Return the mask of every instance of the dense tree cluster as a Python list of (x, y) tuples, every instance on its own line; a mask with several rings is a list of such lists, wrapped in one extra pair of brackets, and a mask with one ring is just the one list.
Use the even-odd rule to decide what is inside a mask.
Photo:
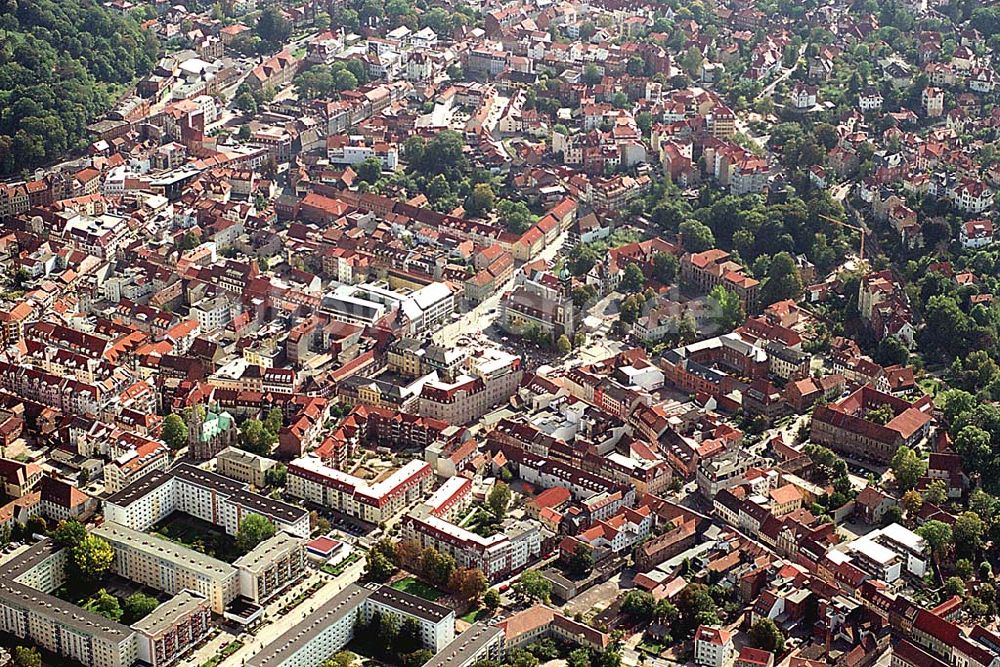
[(134, 79), (149, 72), (158, 57), (159, 47), (152, 33), (141, 31), (136, 22), (110, 11), (94, 0), (0, 0), (0, 116), (0, 175), (11, 174), (21, 169), (30, 169), (62, 157), (66, 152), (86, 146), (86, 125), (110, 107), (116, 96)]
[(300, 99), (330, 98), (342, 91), (351, 90), (367, 83), (369, 79), (366, 67), (362, 61), (358, 60), (337, 61), (332, 65), (318, 65), (311, 67), (300, 74), (295, 81)]

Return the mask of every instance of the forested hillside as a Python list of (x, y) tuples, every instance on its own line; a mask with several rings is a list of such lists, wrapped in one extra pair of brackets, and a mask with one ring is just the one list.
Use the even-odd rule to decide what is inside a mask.
[(154, 35), (144, 33), (135, 21), (113, 13), (92, 0), (0, 0), (0, 176), (16, 173), (61, 157), (66, 151), (85, 144), (85, 126), (109, 107), (117, 94), (136, 77), (147, 73), (155, 63), (158, 49)]

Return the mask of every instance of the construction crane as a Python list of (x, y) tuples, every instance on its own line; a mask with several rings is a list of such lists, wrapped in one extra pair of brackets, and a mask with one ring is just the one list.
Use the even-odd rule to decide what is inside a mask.
[(864, 254), (865, 246), (865, 238), (867, 231), (865, 228), (848, 223), (823, 214), (819, 214), (818, 217), (833, 224), (847, 228), (858, 232), (860, 237), (859, 259), (862, 263), (865, 258)]

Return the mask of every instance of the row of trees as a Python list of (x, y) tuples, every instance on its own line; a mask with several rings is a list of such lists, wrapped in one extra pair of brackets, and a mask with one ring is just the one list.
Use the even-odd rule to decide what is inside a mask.
[(365, 578), (372, 581), (387, 582), (402, 566), (416, 574), (429, 583), (439, 588), (447, 590), (457, 598), (467, 603), (475, 603), (488, 591), (488, 580), (478, 568), (459, 568), (452, 556), (440, 552), (432, 547), (421, 549), (417, 543), (409, 540), (401, 540), (394, 543), (388, 539), (382, 539), (375, 543), (367, 555)]

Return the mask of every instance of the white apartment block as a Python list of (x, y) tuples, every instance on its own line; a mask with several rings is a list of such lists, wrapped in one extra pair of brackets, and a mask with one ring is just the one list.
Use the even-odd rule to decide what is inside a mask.
[(433, 472), (429, 464), (420, 460), (411, 461), (387, 478), (375, 484), (328, 466), (315, 456), (306, 456), (289, 463), (286, 491), (292, 496), (332, 508), (371, 523), (378, 523), (395, 516), (430, 492), (434, 482)]
[(165, 667), (176, 662), (179, 658), (201, 641), (212, 627), (210, 622), (211, 612), (209, 601), (203, 595), (187, 590), (183, 590), (170, 600), (162, 604), (147, 616), (131, 626), (137, 633), (139, 659), (152, 667)]
[(115, 553), (113, 568), (116, 573), (128, 579), (174, 595), (185, 589), (196, 591), (208, 599), (214, 612), (222, 614), (227, 606), (240, 592), (239, 574), (236, 568), (229, 564), (161, 538), (155, 537), (112, 522), (106, 522), (90, 531), (110, 543)]
[(236, 534), (243, 519), (252, 514), (259, 514), (271, 520), (277, 531), (284, 531), (299, 537), (307, 537), (310, 532), (308, 513), (305, 509), (248, 491), (245, 484), (183, 462), (164, 472), (157, 471), (143, 477), (105, 501), (104, 510), (106, 519), (137, 531), (145, 531), (175, 511), (183, 512), (223, 528), (230, 535)]
[(294, 582), (301, 578), (307, 568), (303, 541), (286, 533), (278, 533), (239, 559), (233, 564), (239, 571), (239, 587), (242, 595), (259, 604), (268, 600)]

